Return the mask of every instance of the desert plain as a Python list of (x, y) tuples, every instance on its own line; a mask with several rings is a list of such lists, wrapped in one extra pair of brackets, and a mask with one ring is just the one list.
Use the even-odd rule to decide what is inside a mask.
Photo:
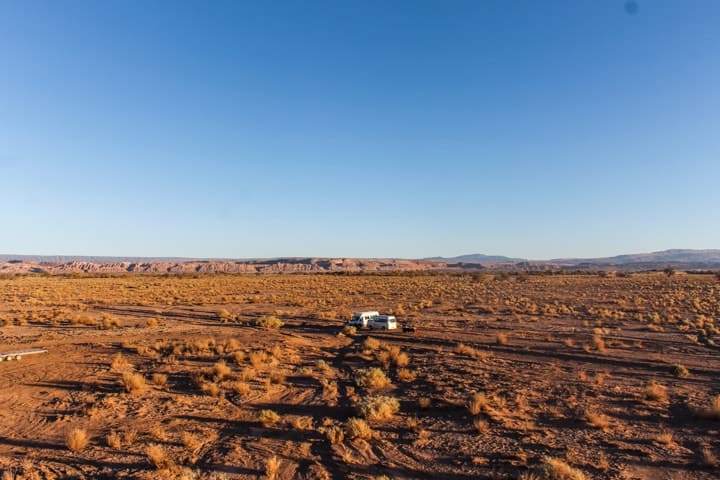
[[(278, 479), (708, 479), (720, 476), (720, 280), (713, 274), (631, 273), (534, 274), (413, 272), (366, 274), (3, 275), (0, 279), (0, 352), (43, 347), (49, 352), (0, 363), (0, 470), (3, 480), (79, 478)], [(374, 310), (397, 315), (401, 326), (415, 326), (415, 332), (356, 329), (345, 326), (354, 311)]]

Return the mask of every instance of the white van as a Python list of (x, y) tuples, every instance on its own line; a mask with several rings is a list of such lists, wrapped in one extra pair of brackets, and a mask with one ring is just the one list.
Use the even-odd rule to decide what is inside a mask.
[(366, 311), (364, 312), (358, 312), (354, 313), (351, 319), (348, 323), (348, 325), (358, 327), (367, 327), (372, 321), (372, 319), (379, 316), (379, 312), (375, 311)]
[(391, 315), (380, 315), (373, 318), (369, 325), (372, 329), (384, 329), (386, 330), (397, 329), (397, 321), (395, 316)]

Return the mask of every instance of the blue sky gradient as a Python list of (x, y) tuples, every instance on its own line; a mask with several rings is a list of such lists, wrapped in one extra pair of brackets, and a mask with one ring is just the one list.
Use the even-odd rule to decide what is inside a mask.
[(418, 257), (478, 252), (540, 259), (577, 256), (589, 257), (672, 248), (720, 248), (720, 1), (637, 1), (637, 13), (629, 14), (624, 1), (256, 1), (0, 1), (0, 202), (2, 215), (1, 253), (35, 254), (221, 257), (317, 256)]

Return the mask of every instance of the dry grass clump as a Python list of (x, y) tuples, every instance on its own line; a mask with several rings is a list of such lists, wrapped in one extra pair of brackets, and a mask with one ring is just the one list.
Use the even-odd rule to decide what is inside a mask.
[(246, 356), (245, 352), (241, 350), (236, 350), (238, 351), (233, 352), (232, 357), (233, 361), (237, 364), (241, 364), (245, 361)]
[(142, 391), (145, 387), (145, 380), (142, 374), (129, 372), (125, 372), (122, 377), (121, 381), (125, 389), (129, 393), (137, 393)]
[(181, 442), (186, 449), (191, 452), (195, 452), (202, 447), (203, 443), (201, 438), (189, 432), (184, 432), (181, 438)]
[(548, 457), (544, 459), (538, 470), (541, 480), (586, 480), (587, 478), (583, 472), (572, 467), (560, 459)]
[(345, 428), (346, 430), (347, 436), (352, 439), (360, 439), (367, 440), (371, 439), (373, 435), (373, 431), (366, 421), (362, 419), (358, 418), (351, 418), (347, 420)]
[(404, 368), (399, 368), (396, 373), (399, 381), (408, 383), (414, 381), (416, 378), (416, 374), (412, 371), (408, 369)]
[(232, 384), (232, 390), (236, 393), (243, 396), (247, 395), (251, 392), (251, 388), (249, 384), (245, 382), (241, 381), (238, 381)]
[(472, 415), (478, 415), (481, 413), (489, 413), (490, 409), (490, 400), (484, 393), (476, 392), (470, 398), (467, 403), (467, 407), (469, 411)]
[(674, 444), (673, 433), (671, 432), (663, 432), (655, 437), (653, 440), (656, 443), (661, 445), (670, 446)]
[(200, 386), (201, 391), (206, 394), (213, 397), (217, 397), (220, 395), (221, 391), (220, 387), (217, 383), (213, 382), (203, 382)]
[(291, 425), (298, 430), (313, 430), (313, 417), (309, 416), (299, 416), (295, 417), (291, 420)]
[(597, 335), (596, 334), (593, 338), (593, 345), (595, 349), (599, 352), (605, 352), (606, 350), (606, 346), (605, 342), (601, 336)]
[(269, 409), (263, 409), (257, 414), (257, 419), (263, 426), (268, 427), (272, 426), (278, 423), (281, 419), (280, 415), (274, 411)]
[(465, 355), (472, 358), (476, 358), (485, 359), (487, 356), (487, 352), (484, 352), (463, 343), (459, 343), (455, 348), (455, 352), (461, 355)]
[(380, 341), (372, 337), (367, 337), (364, 342), (363, 344), (366, 349), (372, 350), (376, 350), (380, 347), (381, 343)]
[(593, 410), (587, 410), (584, 415), (585, 419), (590, 426), (603, 430), (607, 430), (610, 425), (610, 421), (609, 417), (597, 411)]
[(265, 475), (268, 480), (277, 480), (279, 471), (281, 463), (280, 459), (276, 456), (272, 456), (266, 460), (265, 465)]
[(160, 387), (165, 387), (167, 384), (167, 375), (159, 373), (154, 373), (152, 376), (152, 382), (155, 386)]
[(418, 407), (421, 409), (427, 409), (431, 407), (432, 405), (432, 399), (429, 397), (421, 397), (418, 401)]
[(381, 421), (390, 419), (397, 413), (399, 412), (399, 402), (396, 398), (387, 396), (369, 396), (360, 400), (358, 406), (358, 410), (365, 419)]
[(382, 369), (375, 367), (367, 369), (362, 369), (357, 372), (355, 376), (355, 382), (358, 387), (369, 389), (374, 389), (385, 388), (391, 384), (390, 380)]
[(284, 324), (280, 319), (274, 316), (266, 315), (259, 317), (254, 320), (254, 325), (258, 327), (270, 330), (271, 329), (277, 329), (281, 328)]
[(260, 368), (264, 364), (268, 362), (269, 357), (266, 351), (254, 351), (250, 353), (248, 357), (251, 364), (254, 368)]
[(257, 376), (257, 371), (253, 368), (247, 367), (249, 368), (245, 368), (238, 374), (237, 378), (241, 381), (245, 382), (249, 381), (253, 379)]
[(230, 367), (226, 364), (224, 360), (221, 360), (213, 365), (212, 372), (214, 378), (216, 382), (221, 381), (227, 377), (231, 376), (232, 371)]
[(324, 429), (325, 437), (333, 444), (338, 444), (343, 442), (345, 434), (344, 430), (337, 426), (333, 425)]
[(126, 358), (120, 353), (116, 353), (113, 357), (111, 364), (111, 369), (114, 371), (121, 371), (126, 370), (132, 368), (132, 366)]
[(343, 328), (342, 333), (349, 336), (353, 336), (357, 334), (357, 328), (351, 325), (347, 325)]
[(681, 378), (685, 378), (689, 376), (690, 374), (689, 370), (684, 366), (680, 364), (678, 364), (673, 367), (673, 374), (678, 377)]
[(65, 439), (66, 445), (69, 450), (76, 452), (83, 450), (87, 445), (89, 441), (88, 435), (85, 430), (78, 428), (74, 428), (67, 432)]
[(146, 449), (146, 455), (151, 464), (157, 469), (163, 469), (168, 467), (170, 463), (167, 457), (165, 450), (161, 445), (155, 444), (150, 444)]
[(646, 386), (643, 393), (646, 400), (655, 401), (659, 401), (663, 402), (668, 400), (667, 388), (666, 387), (657, 383), (653, 381)]
[(714, 469), (720, 467), (720, 459), (713, 453), (711, 449), (706, 447), (702, 449), (701, 454), (702, 464), (706, 467)]
[(106, 435), (106, 442), (108, 446), (112, 448), (117, 449), (121, 448), (121, 438), (119, 434), (115, 431), (112, 431)]
[(508, 338), (507, 334), (503, 333), (498, 333), (496, 336), (496, 344), (499, 345), (506, 345), (508, 342)]

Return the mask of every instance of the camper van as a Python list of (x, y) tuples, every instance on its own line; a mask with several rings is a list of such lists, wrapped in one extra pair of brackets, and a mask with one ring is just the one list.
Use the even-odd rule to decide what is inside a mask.
[(373, 318), (369, 326), (374, 329), (384, 329), (386, 330), (397, 329), (397, 321), (395, 316), (391, 315), (380, 315)]
[(379, 312), (375, 311), (366, 311), (364, 312), (358, 312), (354, 313), (351, 319), (348, 323), (348, 325), (358, 327), (367, 327), (371, 322), (373, 318), (379, 316)]

